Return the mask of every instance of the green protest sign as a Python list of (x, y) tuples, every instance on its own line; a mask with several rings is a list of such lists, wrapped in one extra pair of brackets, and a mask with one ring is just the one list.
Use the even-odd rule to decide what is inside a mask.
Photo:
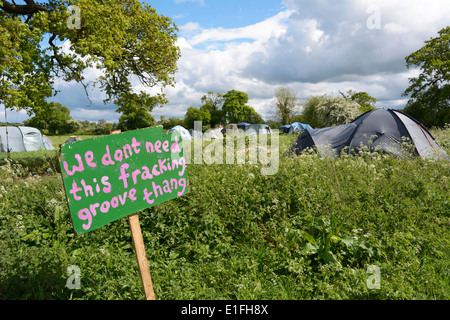
[(144, 209), (175, 198), (181, 196), (189, 191), (186, 163), (183, 154), (181, 136), (177, 133), (164, 134), (162, 127), (156, 127), (132, 131), (64, 144), (61, 148), (59, 160), (61, 168), (61, 172), (75, 232), (81, 234), (97, 229), (111, 222)]

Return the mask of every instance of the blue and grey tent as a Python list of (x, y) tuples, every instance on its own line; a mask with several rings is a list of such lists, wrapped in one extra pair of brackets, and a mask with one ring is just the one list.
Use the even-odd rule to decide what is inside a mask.
[(298, 132), (298, 133), (302, 133), (304, 130), (309, 129), (311, 130), (312, 128), (310, 125), (301, 123), (299, 122), (294, 122), (294, 123), (281, 126), (279, 128), (281, 131), (281, 133), (290, 134)]
[(351, 123), (343, 125), (321, 129), (308, 129), (303, 132), (292, 146), (290, 152), (298, 155), (308, 148), (312, 148), (317, 150), (322, 157), (334, 157), (338, 156), (343, 152), (347, 154), (355, 154), (361, 149), (365, 148), (371, 151), (382, 151), (397, 157), (415, 157), (419, 156), (424, 159), (450, 159), (450, 158), (435, 140), (429, 131), (417, 121), (411, 117), (399, 111), (390, 109), (389, 110), (377, 109), (366, 112), (360, 116)]
[(281, 133), (286, 134), (290, 134), (290, 132), (292, 125), (288, 124), (286, 125), (280, 126), (279, 128), (281, 132)]
[(308, 124), (304, 124), (299, 122), (295, 122), (291, 124), (290, 133), (301, 132), (302, 132), (307, 129), (312, 129), (312, 127)]

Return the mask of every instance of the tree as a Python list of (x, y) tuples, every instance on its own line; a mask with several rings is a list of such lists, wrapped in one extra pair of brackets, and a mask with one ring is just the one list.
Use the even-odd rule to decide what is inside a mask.
[(194, 127), (194, 122), (197, 121), (201, 121), (203, 126), (205, 124), (209, 126), (209, 124), (211, 120), (211, 114), (204, 108), (200, 108), (200, 109), (190, 106), (192, 107), (189, 107), (185, 115), (185, 119), (184, 120), (186, 128), (191, 129), (195, 128)]
[(164, 130), (169, 130), (174, 127), (178, 125), (184, 126), (184, 120), (173, 117), (169, 119), (164, 116), (160, 116), (160, 120), (158, 122), (159, 125), (162, 125)]
[(403, 96), (411, 96), (404, 111), (408, 113), (427, 126), (441, 126), (450, 121), (450, 26), (447, 26), (438, 32), (439, 36), (426, 41), (423, 47), (405, 58), (407, 68), (418, 67), (421, 71), (420, 76), (410, 79), (410, 85), (403, 94)]
[(66, 107), (58, 103), (53, 102), (47, 103), (44, 102), (42, 106), (38, 109), (36, 111), (33, 117), (29, 119), (24, 121), (24, 124), (30, 126), (37, 128), (41, 130), (48, 130), (49, 134), (53, 135), (57, 134), (61, 135), (76, 132), (80, 127), (78, 123), (74, 121), (70, 115), (70, 110)]
[(276, 111), (276, 119), (283, 124), (291, 123), (291, 119), (294, 114), (295, 109), (297, 101), (296, 93), (288, 87), (280, 87), (276, 89), (274, 97), (273, 105)]
[(245, 121), (252, 123), (259, 123), (263, 122), (262, 117), (251, 107), (246, 105), (249, 99), (247, 94), (243, 92), (234, 90), (230, 90), (223, 96), (225, 99), (222, 108), (226, 121), (233, 123), (237, 123)]
[(226, 122), (225, 118), (224, 113), (221, 109), (224, 102), (224, 95), (220, 93), (216, 93), (209, 91), (207, 95), (205, 95), (201, 98), (201, 102), (204, 104), (199, 108), (209, 112), (211, 116), (211, 119), (209, 124), (211, 128), (215, 127), (219, 124)]
[(364, 113), (369, 111), (375, 109), (375, 105), (377, 101), (377, 99), (371, 96), (366, 92), (356, 92), (352, 90), (348, 90), (347, 94), (342, 94), (344, 93), (340, 92), (343, 97), (348, 100), (353, 101), (359, 104), (361, 113)]
[(360, 107), (358, 103), (339, 97), (316, 96), (309, 99), (306, 103), (304, 107), (303, 115), (306, 123), (310, 124), (311, 126), (320, 128), (333, 126), (334, 125), (342, 125), (350, 122), (356, 118), (357, 116), (361, 114)]
[(243, 109), (241, 121), (238, 122), (246, 122), (252, 124), (259, 124), (264, 123), (264, 121), (262, 117), (251, 107), (246, 105)]
[(148, 127), (156, 125), (156, 123), (152, 115), (148, 111), (146, 107), (139, 106), (129, 110), (125, 113), (119, 118), (119, 122), (117, 128), (123, 131), (134, 130)]
[[(49, 0), (42, 4), (38, 4), (33, 0), (26, 0), (24, 4), (18, 5), (13, 1), (0, 0), (0, 103), (11, 109), (24, 109), (30, 113), (38, 110), (46, 99), (56, 93), (53, 84), (56, 79), (81, 83), (85, 89), (92, 83), (86, 83), (83, 73), (86, 68), (92, 67), (101, 70), (103, 74), (92, 84), (107, 94), (104, 102), (115, 102), (120, 108), (129, 101), (149, 107), (149, 98), (156, 98), (160, 104), (165, 103), (164, 94), (158, 94), (153, 97), (145, 91), (134, 93), (131, 79), (137, 79), (145, 87), (174, 85), (173, 76), (180, 53), (179, 47), (175, 46), (177, 28), (169, 18), (158, 14), (147, 4), (143, 5), (137, 0)], [(68, 3), (79, 8), (81, 26), (72, 26), (69, 22), (76, 18), (67, 9)], [(47, 38), (48, 46), (40, 44)], [(57, 42), (65, 42), (65, 46), (59, 46)]]

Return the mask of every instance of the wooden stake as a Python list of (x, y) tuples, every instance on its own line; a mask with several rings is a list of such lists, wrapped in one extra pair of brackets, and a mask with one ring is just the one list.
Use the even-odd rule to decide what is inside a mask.
[(152, 283), (150, 272), (146, 255), (143, 239), (138, 216), (136, 212), (135, 214), (128, 216), (128, 220), (130, 227), (131, 232), (136, 255), (141, 277), (142, 282), (145, 294), (147, 300), (155, 300), (155, 296)]

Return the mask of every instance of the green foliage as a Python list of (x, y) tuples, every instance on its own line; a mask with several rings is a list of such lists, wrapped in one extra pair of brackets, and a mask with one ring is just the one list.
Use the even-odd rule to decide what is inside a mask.
[(442, 126), (450, 121), (450, 51), (449, 47), (450, 43), (450, 28), (448, 26), (439, 31), (439, 36), (426, 41), (422, 48), (406, 57), (406, 64), (408, 68), (415, 67), (420, 68), (421, 74), (417, 77), (410, 79), (410, 85), (402, 95), (411, 97), (404, 111), (414, 117), (427, 126)]
[(200, 109), (193, 107), (189, 107), (185, 115), (184, 121), (184, 125), (185, 125), (187, 129), (193, 129), (194, 127), (194, 122), (197, 121), (201, 121), (201, 122), (206, 124), (210, 123), (211, 119), (211, 115), (207, 109), (202, 106)]
[[(449, 300), (450, 284), (448, 270), (450, 266), (449, 195), (450, 163), (446, 161), (425, 161), (418, 159), (400, 159), (376, 153), (369, 153), (360, 157), (343, 156), (335, 159), (323, 159), (314, 154), (307, 154), (297, 157), (280, 157), (279, 171), (273, 176), (260, 175), (261, 165), (244, 164), (214, 165), (188, 165), (190, 191), (187, 195), (140, 212), (139, 216), (156, 297), (161, 300), (237, 299), (256, 300), (299, 299)], [(0, 167), (0, 296), (4, 299), (80, 299), (87, 300), (144, 298), (130, 233), (126, 220), (121, 219), (93, 232), (80, 236), (74, 236), (60, 176), (36, 176), (26, 179), (27, 171), (18, 164), (9, 163)], [(81, 288), (72, 290), (66, 288), (67, 268), (71, 265), (79, 266), (81, 273)], [(367, 268), (372, 265), (380, 267), (381, 289), (369, 289)], [(446, 151), (450, 152), (450, 129), (432, 131)], [(294, 142), (295, 136), (283, 135), (280, 139), (280, 155)]]
[(263, 120), (259, 114), (250, 106), (246, 105), (249, 99), (248, 94), (243, 92), (234, 90), (230, 90), (223, 96), (225, 100), (223, 104), (222, 109), (225, 119), (230, 123), (238, 123), (242, 122), (257, 123), (262, 123)]
[(375, 105), (377, 101), (377, 99), (371, 96), (366, 92), (356, 92), (352, 90), (349, 90), (346, 95), (341, 92), (342, 96), (348, 100), (356, 102), (360, 107), (359, 109), (361, 113), (364, 113), (369, 111), (375, 109)]
[[(180, 55), (180, 50), (175, 44), (178, 30), (169, 17), (157, 14), (153, 8), (136, 0), (119, 1), (107, 0), (78, 0), (70, 1), (70, 5), (75, 5), (80, 9), (81, 19), (80, 28), (69, 28), (67, 22), (71, 16), (67, 9), (68, 2), (64, 0), (53, 0), (39, 6), (30, 0), (24, 6), (12, 6), (10, 2), (4, 1), (0, 11), (0, 45), (2, 49), (0, 56), (0, 76), (2, 83), (0, 91), (0, 100), (7, 108), (24, 109), (30, 112), (37, 112), (47, 98), (54, 93), (53, 84), (56, 79), (67, 81), (75, 81), (87, 86), (83, 74), (84, 70), (90, 67), (102, 70), (102, 74), (94, 84), (106, 94), (105, 102), (111, 101), (122, 107), (131, 102), (145, 106), (150, 105), (149, 100), (156, 99), (162, 104), (166, 100), (163, 94), (152, 96), (143, 91), (134, 93), (131, 78), (139, 80), (143, 86), (148, 87), (173, 85), (174, 81), (173, 75), (177, 69), (176, 63)], [(69, 45), (70, 53), (55, 43), (56, 39)], [(39, 45), (44, 39), (48, 39), (48, 46)]]
[[(217, 125), (226, 123), (224, 112), (222, 111), (222, 107), (224, 100), (224, 95), (220, 93), (215, 93), (211, 91), (206, 95), (201, 98), (201, 102), (204, 104), (199, 108), (209, 112), (211, 116), (211, 119), (209, 123), (210, 128), (215, 128)], [(209, 124), (205, 124), (206, 126)]]
[(41, 108), (36, 110), (33, 117), (29, 119), (24, 121), (24, 125), (34, 127), (40, 129), (41, 131), (45, 130), (51, 135), (64, 135), (76, 132), (80, 128), (77, 122), (72, 119), (70, 115), (70, 110), (66, 107), (61, 105), (60, 103), (51, 102), (49, 103), (45, 103), (45, 106)]
[(156, 125), (156, 122), (153, 117), (148, 111), (146, 107), (138, 107), (134, 108), (131, 108), (124, 112), (119, 119), (119, 123), (116, 127), (124, 132), (130, 130), (134, 130), (148, 127)]
[(184, 119), (174, 118), (176, 117), (169, 118), (169, 119), (164, 116), (161, 116), (159, 121), (157, 123), (158, 125), (162, 125), (164, 129), (165, 130), (169, 130), (178, 125), (184, 126)]

